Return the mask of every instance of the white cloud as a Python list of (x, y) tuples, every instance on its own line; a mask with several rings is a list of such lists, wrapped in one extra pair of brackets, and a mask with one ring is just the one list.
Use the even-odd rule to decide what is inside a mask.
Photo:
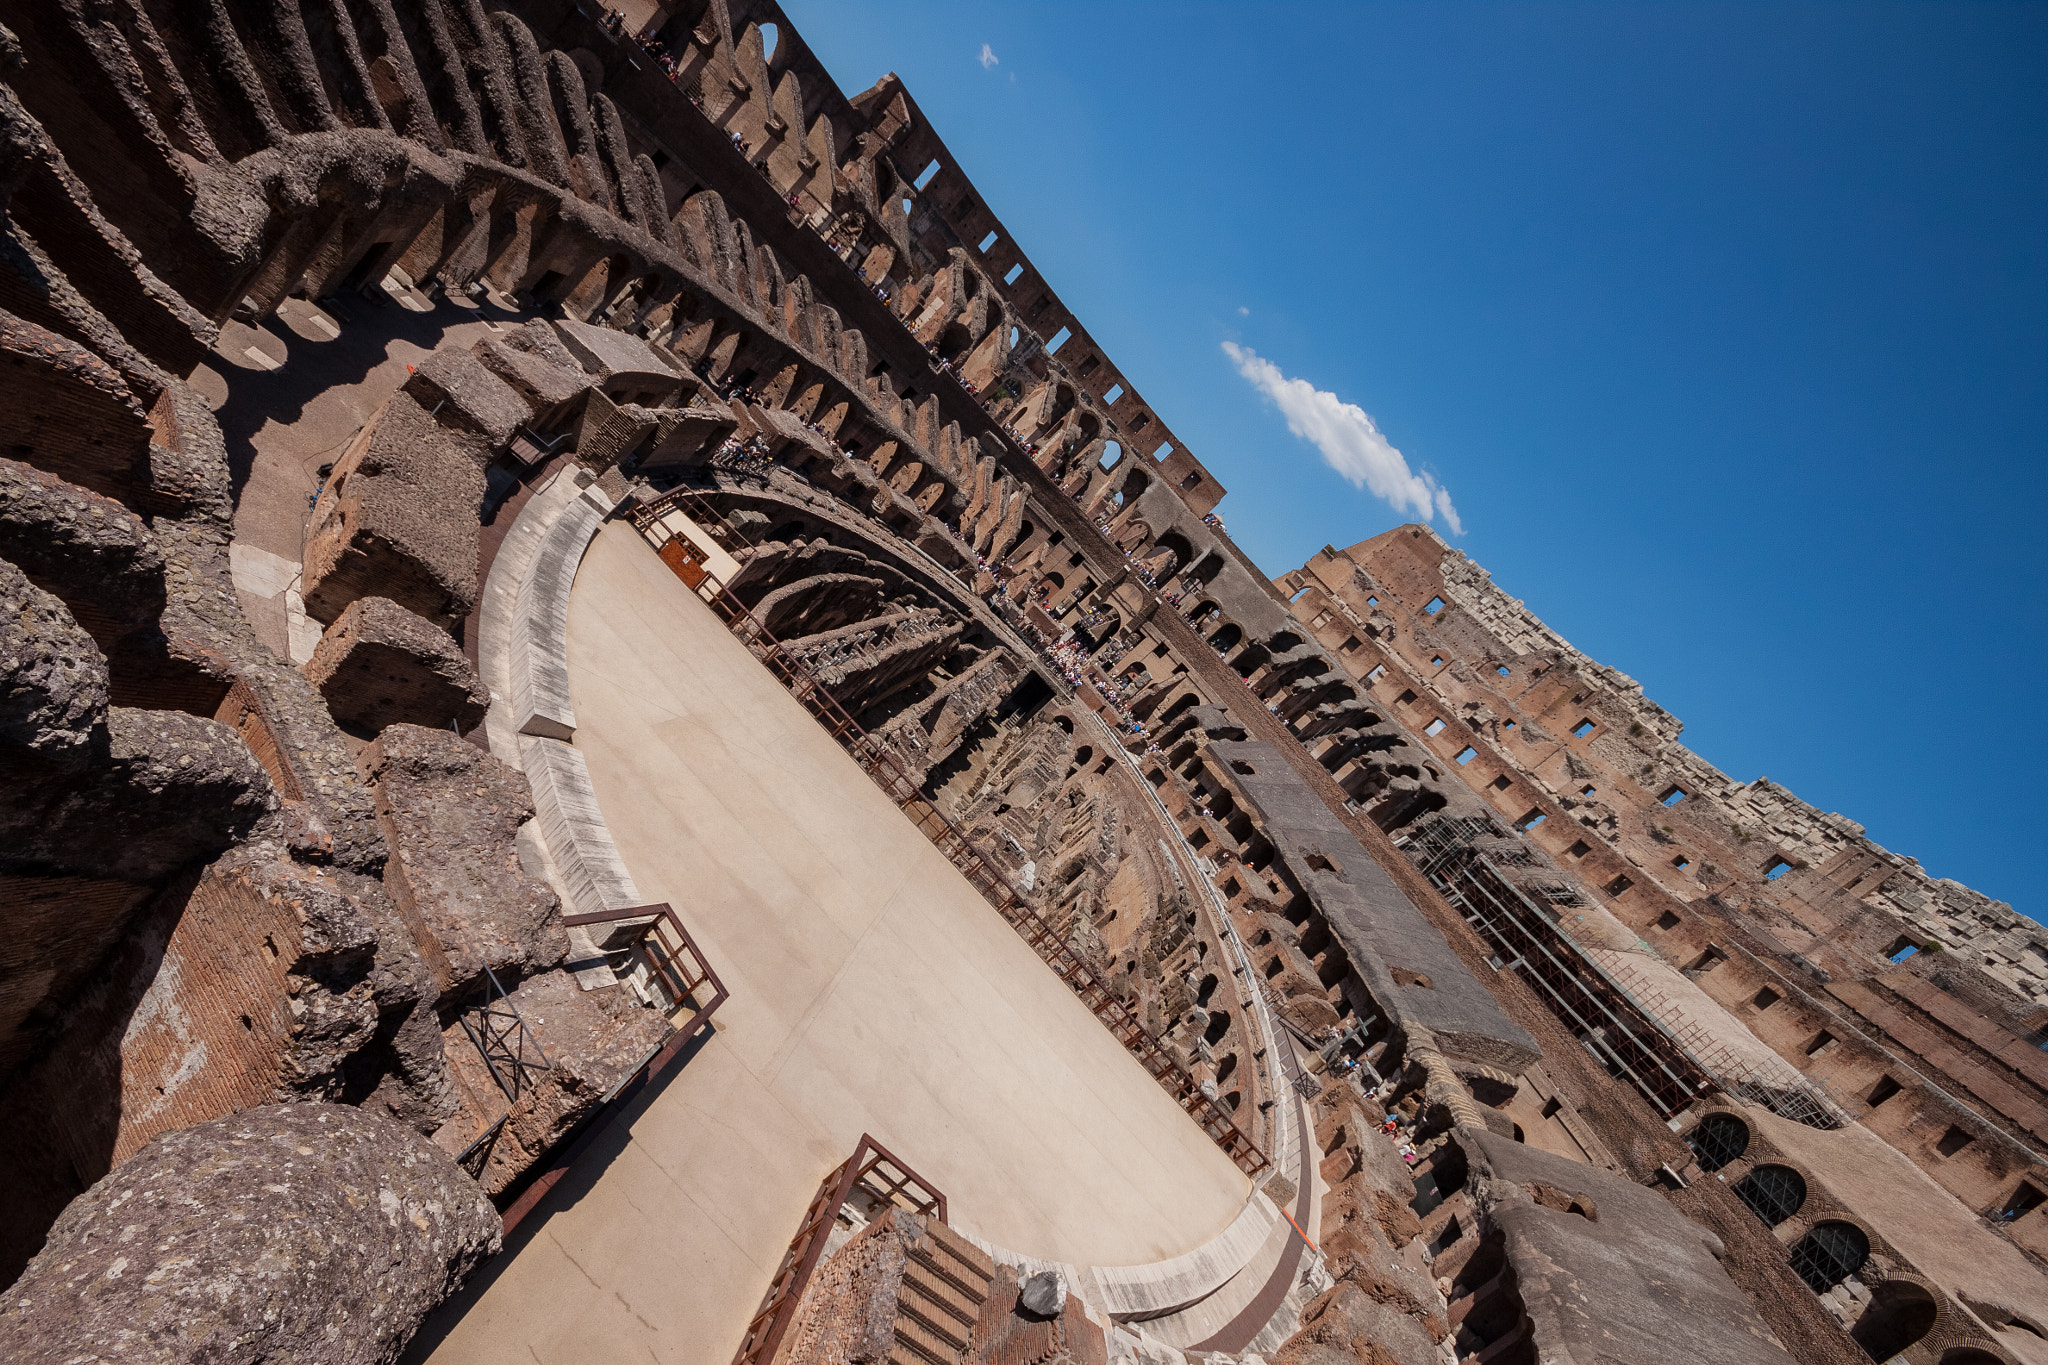
[(1315, 445), (1328, 465), (1356, 487), (1367, 488), (1397, 511), (1409, 513), (1426, 522), (1439, 515), (1452, 534), (1463, 535), (1463, 526), (1448, 491), (1429, 473), (1412, 471), (1403, 455), (1388, 442), (1366, 411), (1300, 379), (1287, 377), (1274, 364), (1249, 349), (1227, 341), (1221, 346), (1240, 373), (1280, 410), (1291, 432)]
[(981, 47), (979, 55), (979, 63), (985, 70), (997, 65), (999, 60), (988, 43), (984, 43)]
[(1249, 316), (1250, 311), (1248, 306), (1239, 306), (1237, 311), (1240, 316)]

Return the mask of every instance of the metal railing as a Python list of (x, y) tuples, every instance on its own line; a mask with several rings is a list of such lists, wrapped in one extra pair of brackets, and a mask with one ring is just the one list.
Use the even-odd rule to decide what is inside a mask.
[[(610, 954), (624, 953), (647, 969), (650, 978), (659, 984), (670, 1014), (687, 1004), (694, 1010), (689, 1019), (678, 1027), (678, 1034), (686, 1040), (707, 1023), (712, 1013), (728, 998), (728, 992), (668, 902), (617, 910), (562, 916), (561, 923), (570, 927), (645, 920), (599, 948)], [(708, 988), (708, 998), (700, 1003), (693, 997)]]
[(733, 1365), (764, 1365), (772, 1361), (797, 1312), (840, 1212), (857, 1198), (868, 1206), (860, 1211), (867, 1219), (889, 1206), (947, 1222), (946, 1197), (865, 1132), (852, 1156), (827, 1176), (821, 1184), (784, 1255), (760, 1307), (747, 1328)]
[(477, 1010), (474, 1025), (468, 1012), (460, 1016), (460, 1024), (476, 1048), (509, 1103), (517, 1103), (528, 1072), (553, 1070), (540, 1044), (492, 970), (485, 966), (492, 993)]
[[(688, 1020), (674, 1029), (657, 1049), (610, 1090), (592, 1115), (502, 1212), (503, 1229), (508, 1235), (564, 1176), (614, 1118), (672, 1065), (684, 1048), (710, 1027), (712, 1014), (728, 997), (728, 992), (669, 905), (661, 903), (561, 918), (566, 927), (646, 919), (628, 937), (623, 949), (638, 954), (652, 975), (663, 981), (674, 1002), (688, 1001), (695, 1007)], [(674, 946), (657, 941), (651, 950), (646, 945), (665, 926), (674, 936)], [(486, 1138), (496, 1141), (496, 1128), (483, 1135), (464, 1156), (470, 1158)], [(708, 990), (708, 997), (699, 1002), (693, 997)]]
[(1207, 1096), (1107, 983), (1100, 979), (1038, 914), (1017, 897), (1008, 880), (925, 794), (886, 743), (868, 734), (798, 658), (787, 651), (738, 597), (710, 575), (695, 590), (741, 643), (770, 671), (1023, 939), (1243, 1172), (1255, 1176), (1271, 1162), (1237, 1126), (1225, 1108)]

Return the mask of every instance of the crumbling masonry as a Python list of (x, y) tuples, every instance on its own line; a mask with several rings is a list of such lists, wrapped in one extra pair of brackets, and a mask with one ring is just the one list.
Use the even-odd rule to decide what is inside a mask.
[[(0, 901), (11, 933), (0, 959), (0, 1337), (9, 1358), (392, 1360), (442, 1339), (459, 1287), (643, 1091), (693, 1098), (687, 1058), (728, 992), (678, 907), (639, 905), (584, 768), (564, 643), (577, 567), (601, 525), (625, 523), (810, 711), (993, 905), (1251, 1182), (1244, 1227), (1159, 1268), (1057, 1266), (986, 1244), (892, 1155), (804, 1176), (824, 1181), (744, 1339), (663, 1344), (677, 1358), (755, 1361), (1401, 1361), (1717, 1361), (2048, 1363), (2048, 933), (1772, 785), (1717, 772), (1630, 679), (1581, 655), (1425, 527), (1402, 527), (1270, 579), (1215, 516), (1225, 491), (1024, 255), (896, 76), (847, 98), (772, 0), (678, 0), (611, 17), (565, 0), (15, 0), (0, 11)], [(444, 319), (403, 364), (322, 370), (317, 343), (416, 317)], [(329, 450), (287, 469), (257, 433), (334, 410), (348, 408)], [(246, 411), (269, 371), (302, 381), (295, 411)], [(164, 1284), (211, 1305), (181, 1314)]]

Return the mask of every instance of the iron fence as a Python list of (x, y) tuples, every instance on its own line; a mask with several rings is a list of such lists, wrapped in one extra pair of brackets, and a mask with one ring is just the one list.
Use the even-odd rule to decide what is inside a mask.
[(822, 1256), (833, 1227), (850, 1202), (867, 1205), (858, 1211), (868, 1218), (891, 1207), (947, 1222), (946, 1197), (865, 1132), (852, 1155), (824, 1179), (810, 1204), (740, 1345), (733, 1365), (765, 1365), (772, 1361), (802, 1302), (803, 1295)]

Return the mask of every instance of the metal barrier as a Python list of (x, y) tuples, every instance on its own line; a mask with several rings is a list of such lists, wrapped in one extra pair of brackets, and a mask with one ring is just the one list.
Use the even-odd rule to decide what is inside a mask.
[[(488, 964), (484, 967), (493, 993), (477, 1011), (478, 1021), (473, 1025), (467, 1012), (460, 1017), (460, 1024), (476, 1048), (508, 1102), (517, 1103), (528, 1072), (553, 1069), (540, 1044)], [(538, 1062), (528, 1057), (529, 1046)]]
[(1255, 1176), (1270, 1164), (1266, 1155), (1239, 1129), (1222, 1104), (1209, 1098), (1122, 1001), (1014, 891), (1006, 877), (987, 861), (968, 837), (927, 798), (887, 745), (866, 733), (801, 661), (789, 654), (741, 600), (711, 575), (694, 590), (747, 648), (814, 717), (1051, 968), (1218, 1146), (1247, 1174)]
[(865, 1132), (852, 1156), (824, 1178), (781, 1262), (760, 1307), (747, 1329), (733, 1365), (764, 1365), (772, 1360), (796, 1313), (840, 1211), (858, 1194), (869, 1209), (861, 1211), (869, 1218), (886, 1206), (946, 1221), (946, 1197)]
[[(678, 1028), (678, 1035), (686, 1040), (707, 1023), (714, 1010), (729, 997), (726, 989), (668, 902), (617, 910), (561, 916), (564, 926), (582, 926), (645, 919), (624, 941), (598, 945), (609, 953), (624, 952), (635, 956), (668, 998), (670, 1013), (688, 1001), (695, 1009), (690, 1018)], [(699, 1005), (692, 997), (707, 986), (711, 993), (707, 1001)], [(672, 943), (663, 941), (663, 928), (674, 938)]]
[[(692, 1014), (640, 1065), (605, 1095), (599, 1108), (502, 1213), (503, 1229), (508, 1235), (569, 1170), (616, 1115), (673, 1064), (680, 1052), (710, 1026), (711, 1016), (728, 997), (728, 992), (668, 903), (562, 917), (562, 923), (571, 926), (646, 919), (624, 944), (624, 951), (639, 953), (651, 975), (661, 982), (673, 1005), (687, 1001), (695, 1007)], [(463, 1154), (468, 1159), (488, 1140), (495, 1141), (503, 1120)], [(674, 947), (656, 940), (651, 950), (647, 943), (665, 926), (675, 937)], [(708, 998), (699, 1003), (693, 997), (708, 989)]]

